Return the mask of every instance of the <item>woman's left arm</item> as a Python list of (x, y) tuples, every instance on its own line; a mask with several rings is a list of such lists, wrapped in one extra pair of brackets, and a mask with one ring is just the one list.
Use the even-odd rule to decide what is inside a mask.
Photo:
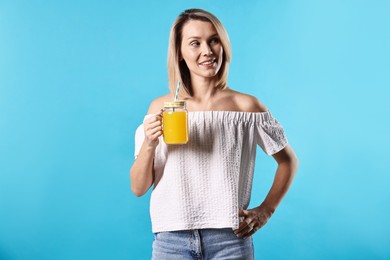
[(244, 217), (244, 220), (240, 223), (239, 227), (235, 232), (238, 237), (246, 238), (251, 236), (259, 229), (266, 224), (287, 192), (295, 176), (298, 166), (298, 159), (290, 145), (287, 145), (284, 149), (273, 155), (278, 165), (273, 183), (271, 188), (265, 199), (261, 205), (255, 208), (248, 210), (240, 210), (239, 215), (240, 217)]

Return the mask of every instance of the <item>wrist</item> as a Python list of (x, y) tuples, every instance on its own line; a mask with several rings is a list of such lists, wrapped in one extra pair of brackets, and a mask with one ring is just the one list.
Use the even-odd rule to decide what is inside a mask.
[(150, 144), (145, 141), (143, 144), (143, 147), (144, 151), (150, 154), (154, 154), (156, 148), (158, 144)]
[(266, 211), (271, 213), (272, 215), (276, 210), (276, 206), (271, 205), (271, 204), (266, 202), (265, 200), (259, 207), (260, 208), (265, 209)]

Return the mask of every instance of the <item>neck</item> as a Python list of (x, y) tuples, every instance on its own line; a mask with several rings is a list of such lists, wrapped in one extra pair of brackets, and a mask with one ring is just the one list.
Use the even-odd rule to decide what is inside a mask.
[(210, 101), (216, 93), (217, 89), (215, 87), (216, 82), (216, 78), (209, 78), (199, 77), (191, 75), (191, 84), (193, 92), (193, 95), (191, 99), (196, 102), (202, 103), (206, 103)]

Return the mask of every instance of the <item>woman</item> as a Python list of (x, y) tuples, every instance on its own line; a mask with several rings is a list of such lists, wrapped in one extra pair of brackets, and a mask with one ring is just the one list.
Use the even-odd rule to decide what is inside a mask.
[[(136, 131), (135, 161), (130, 171), (131, 189), (136, 196), (143, 196), (154, 183), (150, 207), (154, 237), (152, 259), (254, 259), (253, 245), (251, 236), (267, 222), (286, 193), (294, 177), (297, 167), (297, 159), (286, 138), (282, 127), (262, 103), (252, 96), (235, 91), (227, 87), (228, 66), (231, 58), (230, 42), (226, 30), (218, 19), (207, 11), (196, 9), (190, 9), (179, 15), (172, 27), (169, 41), (168, 62), (170, 93), (153, 101), (142, 125)], [(183, 82), (178, 97), (187, 103), (190, 140), (186, 145), (166, 145), (162, 139), (162, 110), (164, 103), (174, 99), (175, 86), (178, 81)], [(278, 166), (272, 187), (263, 202), (256, 208), (248, 209), (251, 191), (257, 144), (277, 161)]]

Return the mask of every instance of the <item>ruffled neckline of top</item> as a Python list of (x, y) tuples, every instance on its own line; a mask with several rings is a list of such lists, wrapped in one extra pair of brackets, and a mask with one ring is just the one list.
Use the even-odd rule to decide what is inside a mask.
[(249, 122), (268, 121), (273, 118), (271, 113), (270, 111), (262, 112), (252, 112), (232, 111), (189, 111), (188, 114), (189, 120), (202, 120), (206, 119), (228, 121), (240, 121)]
[[(270, 111), (260, 112), (254, 112), (232, 111), (221, 111), (218, 110), (214, 111), (188, 111), (188, 116), (189, 120), (193, 121), (202, 120), (210, 120), (235, 121), (254, 122), (269, 121), (274, 119)], [(145, 119), (154, 115), (155, 114), (149, 114), (145, 116)]]

